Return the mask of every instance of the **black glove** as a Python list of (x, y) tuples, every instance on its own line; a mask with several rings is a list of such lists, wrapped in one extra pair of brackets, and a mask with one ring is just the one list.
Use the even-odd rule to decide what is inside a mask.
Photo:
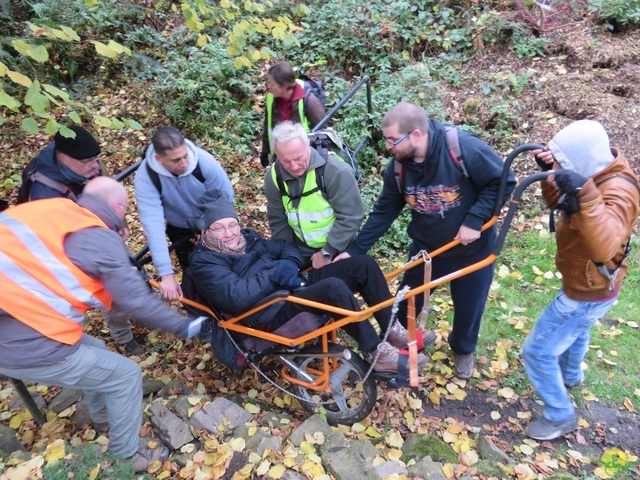
[(288, 289), (292, 289), (300, 287), (302, 280), (298, 275), (299, 271), (299, 267), (295, 261), (288, 259), (284, 259), (266, 264), (267, 268), (275, 266), (271, 279), (276, 284)]
[(265, 169), (269, 164), (269, 152), (267, 151), (262, 151), (260, 155), (260, 160), (261, 164)]
[(572, 171), (564, 169), (554, 172), (555, 182), (561, 192), (568, 195), (575, 195), (580, 191), (588, 179)]
[(536, 156), (538, 155), (534, 155), (534, 158), (538, 165), (542, 171), (548, 171), (552, 169), (553, 167), (553, 162), (551, 163), (546, 163)]

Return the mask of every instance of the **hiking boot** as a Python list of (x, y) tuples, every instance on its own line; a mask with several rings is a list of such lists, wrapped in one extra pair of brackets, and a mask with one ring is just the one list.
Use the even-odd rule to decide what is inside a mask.
[[(374, 370), (380, 372), (398, 372), (398, 364), (401, 353), (399, 349), (386, 342), (381, 342), (376, 349), (371, 354), (374, 360), (378, 352), (380, 353), (374, 366)], [(418, 366), (418, 370), (421, 371), (428, 361), (426, 356), (422, 354), (418, 354), (417, 360)], [(408, 355), (405, 351), (402, 355)]]
[(143, 346), (139, 344), (135, 338), (131, 338), (133, 339), (128, 342), (121, 345), (124, 349), (127, 354), (132, 355), (140, 355), (145, 354), (146, 350)]
[(93, 427), (96, 432), (100, 435), (104, 435), (108, 433), (110, 429), (110, 424), (107, 422), (103, 422), (97, 423), (99, 422), (93, 422)]
[(461, 354), (459, 355), (455, 355), (454, 364), (455, 373), (458, 378), (463, 379), (469, 379), (473, 374), (475, 365), (474, 363), (473, 354)]
[(559, 437), (567, 434), (577, 429), (578, 427), (578, 417), (574, 414), (573, 416), (566, 420), (558, 422), (552, 422), (543, 417), (529, 424), (525, 431), (526, 435), (537, 440), (553, 440)]
[(163, 461), (167, 459), (169, 455), (169, 449), (165, 446), (164, 446), (153, 449), (146, 447), (141, 447), (133, 456), (129, 458), (135, 471), (140, 472), (146, 471), (151, 464), (156, 461)]
[[(408, 348), (408, 337), (409, 333), (408, 330), (397, 321), (395, 321), (387, 338), (389, 343), (395, 347), (401, 349)], [(427, 330), (420, 330), (416, 332), (416, 338), (418, 345), (418, 350), (420, 351), (434, 344), (437, 338), (434, 332)]]

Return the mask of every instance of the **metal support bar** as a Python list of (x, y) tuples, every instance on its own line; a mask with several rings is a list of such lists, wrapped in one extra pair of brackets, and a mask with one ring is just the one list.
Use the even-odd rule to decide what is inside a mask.
[(46, 419), (42, 411), (38, 407), (23, 381), (19, 379), (11, 378), (11, 382), (12, 382), (16, 391), (19, 395), (28, 411), (30, 412), (34, 420), (38, 425), (42, 425), (46, 423)]

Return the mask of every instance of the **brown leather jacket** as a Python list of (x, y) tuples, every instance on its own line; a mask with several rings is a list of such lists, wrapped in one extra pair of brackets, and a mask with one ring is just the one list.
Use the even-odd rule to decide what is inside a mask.
[[(627, 160), (617, 148), (611, 148), (615, 159), (606, 168), (588, 180), (577, 195), (580, 205), (580, 212), (571, 214), (569, 223), (565, 223), (566, 213), (562, 212), (559, 220), (556, 224), (556, 240), (557, 244), (556, 265), (563, 277), (562, 282), (564, 290), (568, 297), (577, 301), (596, 301), (612, 294), (609, 288), (609, 280), (597, 268), (594, 262), (601, 262), (611, 269), (615, 269), (624, 253), (629, 238), (638, 221), (640, 198), (637, 179)], [(560, 195), (558, 190), (545, 181), (542, 185), (545, 202), (551, 208), (557, 204)], [(627, 262), (623, 261), (616, 278), (614, 291), (618, 291), (628, 268)]]

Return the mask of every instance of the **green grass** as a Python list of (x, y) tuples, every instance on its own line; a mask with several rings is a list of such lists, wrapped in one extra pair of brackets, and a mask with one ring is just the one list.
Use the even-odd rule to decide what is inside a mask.
[[(531, 387), (522, 363), (520, 353), (523, 342), (538, 317), (554, 297), (561, 284), (561, 279), (555, 266), (555, 237), (543, 222), (531, 230), (520, 232), (512, 228), (496, 263), (494, 279), (481, 326), (477, 357), (487, 356), (488, 363), (496, 358), (497, 347), (504, 346), (507, 354), (508, 368), (505, 372), (490, 372), (490, 363), (478, 366), (498, 379), (502, 387), (510, 387), (519, 393), (530, 393)], [(640, 246), (640, 240), (634, 237), (632, 241), (633, 251), (629, 258), (630, 269), (625, 278), (624, 287), (613, 309), (591, 329), (591, 347), (585, 361), (587, 368), (585, 381), (581, 387), (571, 392), (580, 407), (596, 398), (609, 405), (621, 407), (627, 397), (636, 408), (640, 407), (640, 363), (636, 359), (640, 344), (640, 320), (635, 313), (639, 310), (640, 276), (640, 256), (636, 253)], [(437, 312), (430, 315), (428, 323), (433, 329), (437, 322), (451, 324), (453, 313), (447, 285), (437, 288), (432, 297), (431, 305)], [(393, 269), (395, 261), (405, 262), (406, 256), (379, 242), (376, 256), (385, 270)], [(487, 379), (484, 375), (479, 380)]]
[[(507, 351), (509, 365), (508, 374), (501, 379), (502, 386), (509, 386), (518, 391), (530, 388), (520, 357), (521, 346), (535, 321), (554, 296), (560, 286), (554, 261), (555, 243), (554, 235), (543, 229), (523, 232), (511, 231), (499, 258), (496, 262), (496, 271), (483, 320), (478, 347), (478, 356), (486, 355), (489, 360), (493, 359), (497, 345), (509, 340), (513, 343)], [(609, 405), (622, 406), (626, 398), (640, 406), (640, 365), (637, 361), (637, 352), (640, 347), (639, 330), (637, 326), (638, 296), (640, 273), (640, 260), (635, 250), (630, 257), (630, 269), (617, 302), (609, 313), (591, 329), (591, 346), (585, 361), (588, 367), (585, 381), (574, 395), (578, 405), (595, 397)], [(434, 295), (434, 300), (449, 295), (442, 287)], [(446, 317), (450, 320), (453, 312), (446, 312)]]

